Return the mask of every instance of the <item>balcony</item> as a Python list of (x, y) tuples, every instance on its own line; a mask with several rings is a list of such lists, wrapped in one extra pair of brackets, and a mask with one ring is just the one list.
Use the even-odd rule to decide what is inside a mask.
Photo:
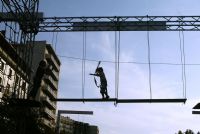
[(56, 116), (52, 111), (47, 108), (43, 108), (42, 111), (44, 114), (48, 116), (48, 118), (55, 120)]
[(40, 119), (42, 124), (47, 127), (50, 128), (54, 128), (55, 127), (51, 121), (44, 118), (42, 118)]
[(47, 85), (43, 85), (45, 86), (42, 86), (43, 91), (51, 98), (55, 98), (53, 99), (57, 98), (57, 96), (56, 91), (55, 91), (49, 86)]
[(48, 70), (48, 74), (52, 76), (52, 78), (56, 81), (58, 81), (59, 77), (59, 73), (54, 70)]
[(45, 76), (45, 78), (44, 78), (47, 84), (49, 84), (54, 90), (58, 90), (58, 82), (54, 80), (53, 79), (51, 76)]
[(44, 104), (45, 104), (51, 109), (55, 110), (56, 109), (56, 105), (54, 101), (53, 103), (48, 97), (41, 97), (42, 102), (44, 102)]
[(53, 56), (54, 55), (48, 54), (46, 54), (45, 57), (47, 60), (48, 61), (52, 64), (50, 65), (53, 65), (56, 71), (59, 72), (60, 68), (60, 67), (57, 62)]

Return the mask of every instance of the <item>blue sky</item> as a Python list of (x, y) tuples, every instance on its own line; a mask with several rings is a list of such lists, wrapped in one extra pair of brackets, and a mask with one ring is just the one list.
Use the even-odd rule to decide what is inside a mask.
[[(188, 100), (186, 104), (120, 104), (116, 107), (111, 103), (58, 103), (58, 109), (77, 110), (90, 110), (94, 111), (94, 116), (87, 116), (75, 115), (70, 117), (80, 121), (84, 121), (99, 126), (100, 134), (130, 134), (134, 133), (143, 134), (172, 134), (180, 130), (193, 129), (196, 133), (199, 129), (200, 116), (190, 114), (193, 106), (199, 102), (200, 88), (199, 80), (200, 72), (200, 66), (186, 66), (187, 86), (187, 96)], [(59, 0), (55, 2), (54, 0), (44, 0), (40, 2), (40, 9), (46, 17), (61, 16), (71, 17), (78, 16), (135, 16), (156, 15), (160, 16), (179, 15), (200, 15), (200, 8), (199, 10), (200, 1), (198, 0), (146, 0), (66, 0)], [(120, 64), (119, 98), (149, 98), (148, 69), (148, 65), (130, 64)], [(183, 97), (181, 77), (181, 66), (161, 65), (152, 65), (152, 88), (153, 98), (179, 98)], [(151, 62), (159, 62), (180, 63), (180, 52), (179, 47), (180, 43), (179, 36), (179, 32), (150, 32), (151, 58)], [(82, 61), (69, 59), (60, 56), (61, 63), (62, 62), (59, 85), (59, 92), (58, 96), (64, 98), (82, 98), (82, 82), (81, 78), (82, 70)], [(120, 61), (129, 61), (148, 62), (147, 36), (147, 32), (121, 32), (121, 44)], [(38, 40), (46, 40), (53, 45), (58, 55), (74, 57), (82, 57), (83, 39), (83, 32), (74, 32), (72, 33), (58, 33), (57, 44), (55, 40), (56, 33), (40, 33), (36, 36)], [(114, 51), (115, 39), (114, 32), (87, 32), (87, 58), (89, 59), (114, 61), (115, 55)], [(184, 32), (185, 49), (186, 57), (186, 63), (199, 63), (200, 51), (199, 42), (200, 44), (199, 32)], [(98, 62), (86, 61), (86, 66), (85, 97), (92, 98), (101, 98), (99, 90), (95, 85), (92, 77), (87, 74), (93, 72)], [(115, 97), (115, 65), (112, 63), (102, 62), (101, 66), (104, 68), (108, 83), (108, 92), (111, 97)]]

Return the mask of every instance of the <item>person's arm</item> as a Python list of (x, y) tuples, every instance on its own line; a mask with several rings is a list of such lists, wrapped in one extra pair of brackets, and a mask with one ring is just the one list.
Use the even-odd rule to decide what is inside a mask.
[(93, 74), (91, 73), (88, 75), (99, 76), (98, 74)]

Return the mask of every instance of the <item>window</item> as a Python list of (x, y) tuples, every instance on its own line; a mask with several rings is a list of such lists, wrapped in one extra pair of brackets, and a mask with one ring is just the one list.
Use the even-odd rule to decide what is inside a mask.
[(19, 76), (16, 75), (15, 82), (17, 85), (19, 82)]
[(26, 83), (27, 82), (23, 81), (22, 86), (22, 90), (25, 90), (26, 88)]
[(8, 94), (9, 94), (10, 90), (10, 84), (7, 84), (5, 93)]

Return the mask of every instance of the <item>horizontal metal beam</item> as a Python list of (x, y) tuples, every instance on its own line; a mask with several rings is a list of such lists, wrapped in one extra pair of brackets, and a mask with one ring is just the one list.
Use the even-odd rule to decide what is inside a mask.
[(118, 101), (117, 99), (117, 103), (185, 103), (187, 99), (119, 99)]
[(58, 98), (59, 99), (54, 99), (51, 101), (55, 101), (70, 102), (109, 102), (124, 103), (185, 103), (187, 99), (118, 99), (114, 98), (106, 99), (95, 98), (75, 99)]
[(192, 111), (192, 114), (200, 114), (200, 111)]
[(45, 17), (44, 16), (43, 21), (40, 22), (39, 29), (40, 32), (69, 32), (88, 31), (145, 31), (149, 30), (150, 31), (200, 31), (200, 16), (98, 16), (96, 17)]
[(93, 115), (93, 111), (81, 111), (67, 110), (58, 110), (58, 114), (80, 114)]

